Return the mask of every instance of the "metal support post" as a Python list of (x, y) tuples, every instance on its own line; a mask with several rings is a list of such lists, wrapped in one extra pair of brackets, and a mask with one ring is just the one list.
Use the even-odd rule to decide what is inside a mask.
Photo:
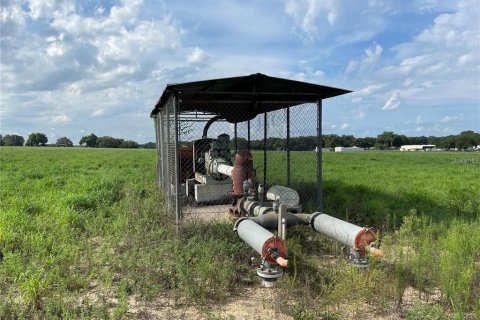
[(235, 154), (236, 154), (238, 150), (237, 131), (237, 123), (234, 123), (234, 148)]
[(267, 114), (265, 111), (264, 116), (264, 134), (263, 153), (264, 157), (263, 162), (264, 167), (263, 170), (263, 184), (264, 188), (266, 188), (267, 176)]
[(179, 132), (180, 128), (178, 124), (179, 102), (178, 95), (175, 95), (174, 100), (174, 124), (175, 140), (174, 144), (175, 156), (175, 188), (174, 192), (175, 198), (175, 207), (176, 223), (178, 224), (182, 219), (181, 215), (180, 198), (180, 193), (179, 189), (180, 183), (180, 179), (181, 163), (180, 159), (179, 136)]
[(250, 142), (250, 120), (248, 120), (247, 125), (247, 143), (248, 149), (250, 152), (251, 147)]
[(317, 206), (319, 211), (323, 211), (323, 197), (322, 192), (323, 194), (322, 185), (323, 182), (322, 177), (322, 100), (319, 100), (317, 104), (317, 153), (316, 151), (317, 157)]
[(291, 185), (291, 171), (290, 152), (290, 107), (288, 107), (286, 108), (287, 116), (287, 129), (286, 127), (287, 133), (286, 143), (287, 153), (287, 186), (290, 187)]

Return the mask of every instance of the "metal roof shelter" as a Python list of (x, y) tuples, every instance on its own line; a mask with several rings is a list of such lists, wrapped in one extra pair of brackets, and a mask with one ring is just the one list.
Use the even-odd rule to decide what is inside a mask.
[[(246, 123), (248, 127), (248, 145), (250, 148), (250, 121), (260, 115), (264, 117), (263, 123), (264, 153), (263, 179), (266, 184), (267, 155), (266, 151), (267, 131), (267, 114), (280, 110), (285, 108), (286, 144), (287, 158), (286, 169), (288, 177), (288, 184), (290, 184), (290, 108), (295, 106), (314, 103), (316, 107), (317, 148), (321, 151), (321, 142), (322, 100), (352, 92), (347, 90), (315, 84), (292, 80), (273, 77), (258, 73), (253, 75), (208, 80), (185, 83), (167, 85), (161, 96), (151, 112), (150, 116), (155, 119), (158, 157), (158, 179), (167, 196), (175, 197), (175, 209), (177, 220), (181, 219), (181, 202), (179, 189), (182, 182), (181, 172), (180, 153), (180, 134), (179, 121), (208, 121), (213, 117), (224, 120), (234, 125), (235, 144), (237, 140), (237, 124)], [(321, 152), (317, 152), (317, 207), (322, 208), (322, 161)]]
[[(185, 106), (181, 111), (198, 111), (216, 114), (232, 123), (236, 123), (249, 120), (260, 114), (304, 103), (314, 102), (351, 92), (347, 90), (281, 78), (272, 77), (259, 73), (246, 76), (225, 78), (167, 85), (162, 95), (150, 115), (155, 116), (167, 102), (170, 98), (177, 95)], [(238, 103), (243, 104), (242, 109), (233, 111), (225, 107), (226, 100), (230, 103)]]

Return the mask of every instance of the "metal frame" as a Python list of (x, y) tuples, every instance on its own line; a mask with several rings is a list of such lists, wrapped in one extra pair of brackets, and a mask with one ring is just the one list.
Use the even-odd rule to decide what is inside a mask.
[[(249, 76), (218, 79), (168, 85), (150, 115), (155, 119), (155, 125), (157, 148), (157, 178), (164, 193), (168, 210), (175, 214), (177, 223), (181, 222), (187, 212), (184, 207), (186, 202), (183, 196), (183, 181), (188, 186), (186, 175), (182, 168), (190, 162), (183, 157), (182, 144), (200, 139), (203, 135), (196, 138), (184, 138), (185, 131), (189, 131), (188, 122), (197, 130), (203, 121), (208, 123), (213, 117), (221, 118), (217, 122), (227, 121), (233, 124), (229, 130), (233, 130), (234, 142), (232, 146), (234, 152), (241, 148), (239, 144), (239, 136), (247, 140), (247, 149), (251, 149), (254, 143), (262, 145), (263, 161), (258, 161), (257, 166), (263, 168), (257, 172), (257, 184), (262, 182), (264, 186), (273, 181), (291, 187), (302, 187), (309, 179), (299, 179), (299, 171), (304, 170), (310, 177), (316, 164), (316, 186), (308, 189), (312, 192), (309, 201), (310, 210), (314, 205), (318, 211), (323, 207), (322, 186), (322, 100), (350, 92), (347, 90), (285, 79), (275, 78), (260, 74), (254, 74)], [(305, 126), (311, 129), (306, 136), (316, 135), (316, 156), (314, 161), (311, 155), (292, 154), (292, 150), (299, 150), (295, 143), (300, 135), (295, 126)], [(286, 150), (286, 156), (270, 157), (267, 152), (269, 133), (272, 137), (286, 140), (275, 147)], [(303, 118), (303, 122), (313, 120), (309, 124), (294, 122), (302, 117), (296, 107), (306, 104), (313, 108), (308, 110), (312, 115)], [(284, 162), (281, 177), (276, 180), (271, 178), (272, 173), (278, 175), (278, 163), (269, 164), (280, 158)], [(306, 166), (298, 165), (298, 157), (308, 162)], [(310, 149), (312, 140), (306, 142)], [(274, 112), (281, 111), (280, 117)], [(286, 123), (286, 132), (282, 131)], [(315, 124), (316, 120), (316, 130), (313, 134)], [(191, 166), (195, 170), (195, 162)], [(276, 123), (269, 124), (269, 120)], [(263, 128), (260, 128), (263, 119)], [(316, 111), (316, 119), (313, 116)], [(252, 121), (258, 118), (258, 122)]]

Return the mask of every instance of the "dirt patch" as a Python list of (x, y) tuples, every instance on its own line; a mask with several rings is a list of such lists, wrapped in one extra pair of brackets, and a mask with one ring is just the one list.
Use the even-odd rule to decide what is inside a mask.
[(181, 302), (165, 297), (158, 297), (152, 301), (143, 301), (137, 296), (131, 296), (129, 299), (129, 308), (126, 317), (129, 319), (189, 319), (196, 320), (210, 318), (249, 320), (273, 319), (286, 320), (294, 319), (291, 317), (274, 311), (275, 292), (279, 289), (254, 288), (246, 288), (239, 296), (229, 298), (219, 303), (213, 303), (202, 306), (196, 305), (187, 301)]

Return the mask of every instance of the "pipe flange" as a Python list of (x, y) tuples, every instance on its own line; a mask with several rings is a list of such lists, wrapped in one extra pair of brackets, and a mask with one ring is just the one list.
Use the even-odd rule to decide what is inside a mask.
[(315, 231), (314, 222), (314, 221), (317, 216), (322, 214), (322, 212), (317, 212), (313, 213), (310, 220), (310, 224), (313, 230), (314, 229)]
[(283, 274), (283, 270), (281, 267), (271, 268), (264, 268), (260, 267), (258, 268), (257, 269), (257, 275), (261, 277), (261, 278), (270, 279), (276, 279), (280, 278)]
[(238, 219), (237, 219), (234, 225), (233, 231), (236, 233), (237, 233), (238, 226), (240, 223), (241, 222), (249, 218), (247, 217), (242, 217)]

